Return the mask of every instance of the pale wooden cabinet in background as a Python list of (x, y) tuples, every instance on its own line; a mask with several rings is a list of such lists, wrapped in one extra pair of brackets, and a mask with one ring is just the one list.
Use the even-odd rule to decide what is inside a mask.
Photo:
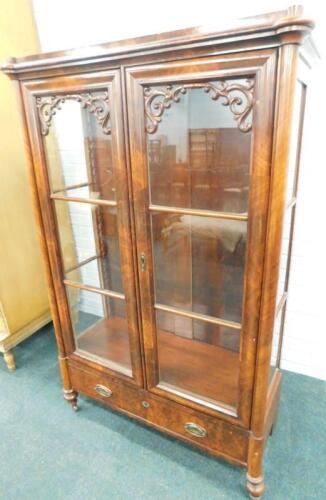
[[(15, 98), (15, 90), (4, 74), (0, 74), (0, 94), (1, 98), (0, 113), (1, 142), (0, 147), (0, 265), (0, 351), (3, 355), (9, 369), (15, 369), (15, 361), (12, 348), (51, 320), (46, 287), (44, 281), (40, 252), (37, 242), (36, 227), (33, 215), (31, 195), (28, 189), (27, 161), (24, 150), (23, 132)], [(1, 3), (6, 15), (0, 15), (0, 30), (1, 34), (0, 59), (5, 60), (9, 55), (25, 55), (39, 51), (38, 42), (32, 12), (31, 3), (27, 0), (9, 0)]]

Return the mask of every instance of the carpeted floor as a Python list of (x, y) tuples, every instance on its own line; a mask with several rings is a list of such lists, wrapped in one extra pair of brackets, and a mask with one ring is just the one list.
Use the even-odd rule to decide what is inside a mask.
[[(0, 500), (7, 500), (85, 500), (109, 499), (116, 500), (140, 499), (179, 500), (234, 500), (248, 498), (244, 488), (245, 475), (244, 471), (207, 456), (175, 440), (168, 438), (125, 417), (113, 413), (84, 398), (79, 397), (80, 411), (75, 414), (62, 398), (56, 351), (52, 328), (48, 326), (16, 348), (15, 352), (18, 369), (13, 375), (7, 372), (4, 362), (0, 359)], [(291, 500), (326, 499), (326, 383), (315, 379), (285, 372), (278, 426), (269, 442), (265, 458), (265, 471), (267, 483), (266, 500)]]

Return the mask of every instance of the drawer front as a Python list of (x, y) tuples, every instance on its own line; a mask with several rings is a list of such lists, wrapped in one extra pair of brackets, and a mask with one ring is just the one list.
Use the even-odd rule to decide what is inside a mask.
[(132, 386), (105, 373), (100, 373), (90, 368), (82, 368), (70, 362), (69, 366), (72, 385), (75, 390), (97, 400), (115, 409), (125, 412), (130, 416), (138, 418), (158, 429), (190, 443), (211, 453), (223, 457), (236, 464), (245, 465), (247, 458), (247, 447), (248, 433), (244, 430), (215, 418), (182, 406), (174, 402), (152, 394), (146, 390)]
[(104, 403), (108, 403), (115, 406), (119, 406), (120, 402), (121, 389), (120, 386), (120, 380), (103, 373), (98, 373), (97, 371), (89, 369), (79, 368), (73, 363), (69, 362), (69, 371), (72, 387), (78, 392), (80, 392), (92, 398), (96, 398)]
[(162, 430), (166, 430), (170, 433), (210, 452), (237, 462), (245, 464), (247, 457), (247, 433), (243, 429), (239, 429), (216, 418), (210, 417), (199, 412), (152, 394), (147, 391), (139, 391), (131, 387), (124, 386), (121, 395), (121, 409), (128, 411), (128, 413), (141, 416), (149, 423)]

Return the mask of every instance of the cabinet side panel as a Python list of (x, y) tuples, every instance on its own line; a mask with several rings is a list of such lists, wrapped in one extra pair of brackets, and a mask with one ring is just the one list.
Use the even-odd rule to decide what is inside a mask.
[(286, 312), (288, 300), (288, 293), (291, 264), (292, 245), (294, 230), (296, 210), (298, 178), (299, 174), (301, 146), (301, 142), (303, 130), (304, 114), (306, 98), (306, 84), (297, 79), (295, 85), (295, 99), (293, 113), (293, 127), (290, 149), (286, 187), (286, 199), (284, 211), (280, 261), (276, 303), (276, 310), (274, 323), (273, 340), (271, 362), (271, 371), (270, 375), (272, 384), (275, 372), (280, 366)]
[(285, 197), (287, 168), (289, 155), (292, 119), (293, 100), (297, 63), (297, 47), (293, 45), (286, 45), (280, 48), (277, 84), (276, 113), (274, 125), (274, 138), (269, 207), (269, 214), (267, 224), (267, 233), (261, 310), (255, 378), (254, 396), (252, 412), (251, 428), (257, 438), (262, 439), (265, 431), (264, 426), (266, 411), (273, 329), (276, 306), (276, 299), (278, 282), (282, 234), (282, 225), (285, 207)]

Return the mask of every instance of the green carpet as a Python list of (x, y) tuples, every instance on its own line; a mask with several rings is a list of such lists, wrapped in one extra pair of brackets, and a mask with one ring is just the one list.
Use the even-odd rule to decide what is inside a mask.
[[(245, 471), (203, 454), (175, 440), (166, 437), (125, 417), (105, 409), (84, 397), (79, 397), (80, 411), (75, 414), (62, 397), (55, 344), (52, 327), (48, 326), (16, 348), (15, 352), (18, 369), (14, 374), (7, 372), (4, 362), (0, 359), (0, 500), (52, 500), (65, 499), (69, 500), (98, 499), (126, 500), (130, 499), (191, 500), (246, 499), (247, 495), (244, 488)], [(278, 425), (269, 443), (265, 456), (265, 472), (267, 483), (266, 500), (291, 500), (326, 499), (326, 383), (315, 379), (285, 371)]]

